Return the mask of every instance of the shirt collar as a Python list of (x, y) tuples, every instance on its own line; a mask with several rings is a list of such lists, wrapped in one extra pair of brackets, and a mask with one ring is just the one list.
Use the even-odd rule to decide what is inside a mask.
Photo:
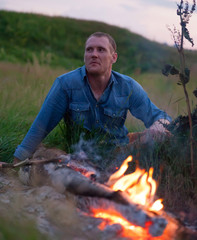
[[(84, 64), (81, 68), (82, 79), (85, 80), (83, 79), (87, 79), (86, 70), (85, 66)], [(117, 83), (117, 81), (113, 73), (113, 70), (111, 73), (110, 82), (109, 80), (109, 85), (113, 83)]]
[(86, 75), (86, 69), (84, 64), (81, 68), (81, 73), (83, 81), (87, 76)]
[(114, 77), (114, 73), (112, 69), (111, 77), (111, 81), (115, 83), (117, 83), (118, 82), (115, 76)]

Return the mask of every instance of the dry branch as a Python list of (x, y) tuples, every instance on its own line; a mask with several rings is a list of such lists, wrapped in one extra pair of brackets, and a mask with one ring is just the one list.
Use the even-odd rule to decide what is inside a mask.
[(3, 168), (15, 168), (20, 167), (33, 165), (44, 164), (51, 163), (51, 162), (55, 163), (60, 161), (60, 158), (55, 158), (51, 159), (35, 160), (37, 161), (33, 160), (31, 160), (27, 159), (23, 161), (21, 161), (15, 164), (12, 163), (0, 162), (0, 169)]

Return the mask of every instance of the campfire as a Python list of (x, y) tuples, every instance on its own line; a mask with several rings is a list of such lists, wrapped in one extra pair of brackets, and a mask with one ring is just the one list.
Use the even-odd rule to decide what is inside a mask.
[[(169, 240), (174, 239), (176, 232), (180, 230), (180, 224), (172, 217), (163, 210), (162, 199), (156, 199), (157, 182), (153, 178), (153, 167), (147, 172), (137, 166), (135, 171), (128, 174), (128, 163), (132, 161), (132, 155), (126, 159), (118, 170), (109, 177), (107, 182), (103, 183), (103, 172), (98, 169), (84, 158), (80, 160), (81, 153), (75, 156), (66, 154), (53, 159), (45, 160), (34, 159), (22, 164), (30, 165), (29, 183), (35, 185), (43, 183), (47, 178), (47, 183), (53, 186), (59, 191), (63, 193), (70, 192), (75, 194), (78, 208), (87, 216), (96, 220), (98, 228), (104, 232), (109, 228), (116, 233), (116, 237), (125, 237), (128, 239), (133, 239), (142, 240), (149, 239)], [(39, 172), (42, 168), (42, 174)]]

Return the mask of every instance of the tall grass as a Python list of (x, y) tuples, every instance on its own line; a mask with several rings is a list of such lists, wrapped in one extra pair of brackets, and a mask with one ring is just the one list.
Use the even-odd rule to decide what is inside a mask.
[(25, 135), (33, 121), (39, 110), (43, 102), (45, 97), (49, 90), (54, 80), (58, 75), (62, 74), (66, 70), (59, 68), (61, 69), (53, 69), (48, 66), (40, 66), (35, 58), (33, 64), (28, 63), (23, 65), (21, 64), (13, 64), (4, 62), (0, 62), (0, 131), (0, 157), (1, 161), (11, 161), (13, 154), (15, 148), (21, 141)]
[[(11, 161), (14, 150), (16, 147), (22, 140), (37, 114), (46, 96), (56, 77), (67, 71), (62, 68), (52, 68), (47, 65), (40, 65), (36, 57), (34, 57), (34, 63), (19, 64), (15, 64), (7, 62), (0, 62), (0, 155), (1, 161)], [(173, 81), (166, 79), (160, 74), (153, 73), (153, 74), (148, 73), (139, 75), (133, 76), (138, 82), (142, 84), (150, 97), (157, 106), (165, 110), (174, 118), (179, 114), (184, 114), (185, 104), (183, 100), (178, 101), (182, 96), (181, 90), (179, 93), (179, 88), (175, 88)], [(56, 146), (63, 147), (63, 138), (61, 129), (59, 126), (46, 138), (45, 143)], [(143, 124), (139, 121), (135, 119), (130, 115), (128, 115), (126, 125), (130, 131), (142, 131), (144, 128)], [(191, 84), (190, 91), (191, 91), (195, 88)], [(189, 81), (192, 83), (195, 81)]]

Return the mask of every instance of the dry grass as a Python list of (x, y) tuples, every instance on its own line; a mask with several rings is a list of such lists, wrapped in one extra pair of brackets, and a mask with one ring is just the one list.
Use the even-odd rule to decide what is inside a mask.
[[(3, 62), (0, 62), (0, 83), (1, 81), (0, 90), (1, 94), (0, 95), (0, 109), (3, 110), (3, 113), (11, 111), (15, 111), (16, 113), (20, 110), (19, 114), (25, 114), (27, 118), (29, 114), (31, 115), (31, 111), (37, 112), (42, 104), (55, 78), (59, 75), (65, 72), (65, 70), (61, 68), (62, 69), (53, 69), (48, 66), (40, 66), (35, 58), (34, 64), (27, 63), (23, 65), (21, 64), (15, 64)], [(35, 116), (35, 112), (34, 114), (33, 118)]]

